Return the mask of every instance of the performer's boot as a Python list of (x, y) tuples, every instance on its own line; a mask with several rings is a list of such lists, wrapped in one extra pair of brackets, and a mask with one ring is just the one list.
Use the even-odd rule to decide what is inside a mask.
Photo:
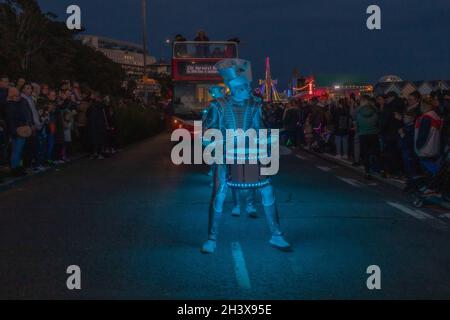
[(277, 209), (275, 203), (270, 206), (265, 206), (264, 208), (269, 226), (272, 236), (270, 243), (272, 246), (282, 251), (288, 252), (291, 251), (291, 245), (288, 243), (280, 229), (279, 220)]
[(258, 217), (257, 212), (257, 210), (253, 203), (249, 203), (246, 208), (246, 210), (250, 218), (255, 219), (259, 218)]
[(255, 191), (253, 190), (248, 190), (247, 193), (247, 199), (246, 197), (247, 202), (246, 211), (249, 217), (253, 219), (257, 219), (258, 218), (256, 206), (255, 208)]
[(234, 207), (232, 211), (232, 216), (236, 217), (240, 217), (241, 215), (241, 207), (238, 205)]
[(218, 228), (219, 224), (222, 214), (222, 212), (218, 212), (215, 210), (211, 210), (210, 214), (209, 225), (209, 236), (208, 241), (205, 242), (202, 247), (201, 252), (205, 254), (211, 254), (215, 252), (217, 246)]

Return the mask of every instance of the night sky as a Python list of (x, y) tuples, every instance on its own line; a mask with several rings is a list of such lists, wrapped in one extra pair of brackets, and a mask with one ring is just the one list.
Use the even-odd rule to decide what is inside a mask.
[[(199, 29), (206, 30), (211, 40), (224, 40), (236, 36), (242, 40), (241, 57), (252, 61), (256, 79), (263, 76), (265, 56), (271, 56), (273, 78), (279, 78), (281, 88), (286, 86), (294, 68), (298, 68), (302, 74), (341, 73), (351, 73), (365, 75), (372, 82), (386, 74), (395, 74), (407, 80), (450, 79), (450, 0), (444, 0), (309, 0), (148, 0), (149, 28), (149, 45), (152, 55), (159, 57), (163, 54), (169, 56), (169, 49), (164, 47), (164, 39), (171, 38), (179, 32), (191, 41)], [(88, 33), (101, 35), (134, 42), (141, 42), (140, 0), (38, 0), (43, 10), (56, 13), (60, 19), (65, 19), (66, 6), (77, 3), (82, 9), (82, 22)], [(370, 31), (366, 28), (366, 8), (373, 3), (382, 8), (382, 30)]]

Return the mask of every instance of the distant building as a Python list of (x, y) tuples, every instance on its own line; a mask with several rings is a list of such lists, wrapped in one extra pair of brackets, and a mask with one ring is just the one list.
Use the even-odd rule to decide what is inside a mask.
[(382, 83), (387, 83), (398, 82), (402, 82), (403, 80), (399, 77), (395, 75), (388, 75), (384, 76), (377, 82)]
[(161, 61), (147, 66), (149, 75), (153, 77), (157, 77), (163, 75), (167, 75), (167, 76), (171, 75), (171, 64), (167, 63), (163, 62), (165, 61)]
[(396, 92), (399, 96), (406, 97), (416, 90), (425, 96), (429, 94), (434, 91), (449, 90), (450, 86), (450, 80), (419, 81), (404, 81), (399, 77), (390, 75), (382, 78), (379, 81), (375, 86), (374, 93), (377, 95), (384, 95), (390, 92)]
[[(92, 35), (81, 35), (79, 37), (83, 44), (91, 46), (102, 53), (113, 61), (121, 65), (125, 71), (129, 79), (138, 79), (143, 77), (144, 73), (144, 67), (143, 46), (129, 42)], [(147, 65), (150, 65), (156, 62), (156, 58), (147, 54)]]

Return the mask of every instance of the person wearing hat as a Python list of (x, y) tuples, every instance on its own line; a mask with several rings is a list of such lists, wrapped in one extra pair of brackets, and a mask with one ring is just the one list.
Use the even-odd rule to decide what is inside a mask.
[[(221, 130), (225, 137), (226, 130), (235, 130), (242, 129), (244, 132), (250, 129), (260, 130), (265, 128), (262, 119), (262, 100), (253, 95), (251, 85), (252, 79), (250, 62), (242, 59), (225, 59), (216, 64), (216, 68), (223, 78), (226, 85), (230, 90), (230, 95), (223, 97), (219, 103), (213, 102), (208, 113), (209, 124), (209, 128)], [(220, 220), (222, 216), (223, 206), (228, 190), (228, 178), (229, 174), (227, 165), (223, 164), (217, 164), (216, 175), (217, 186), (214, 189), (211, 208), (209, 216), (208, 239), (201, 248), (202, 253), (211, 254), (215, 252), (217, 246), (218, 228)], [(275, 199), (274, 188), (268, 178), (259, 188), (262, 198), (264, 209), (271, 233), (270, 244), (274, 247), (283, 251), (290, 251), (291, 247), (285, 238), (280, 228), (278, 213)]]

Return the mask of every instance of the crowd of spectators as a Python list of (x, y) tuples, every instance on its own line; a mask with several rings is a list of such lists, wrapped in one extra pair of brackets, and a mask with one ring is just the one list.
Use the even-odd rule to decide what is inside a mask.
[(22, 78), (14, 82), (6, 76), (0, 76), (0, 164), (3, 168), (8, 166), (13, 176), (20, 176), (35, 172), (43, 171), (51, 167), (63, 164), (69, 161), (74, 152), (90, 153), (92, 159), (101, 159), (115, 153), (115, 135), (114, 114), (108, 97), (102, 97), (98, 92), (83, 88), (76, 82), (64, 81), (57, 89), (45, 84), (31, 83)]
[(306, 148), (318, 152), (327, 152), (339, 159), (349, 161), (356, 167), (364, 166), (367, 179), (371, 179), (374, 172), (378, 173), (385, 177), (403, 180), (407, 185), (406, 190), (413, 188), (414, 178), (423, 173), (436, 173), (443, 157), (448, 150), (450, 127), (450, 91), (433, 92), (428, 96), (423, 96), (416, 91), (405, 98), (399, 96), (393, 91), (386, 95), (374, 97), (367, 95), (358, 96), (354, 94), (337, 99), (321, 100), (315, 98), (310, 101), (304, 101), (295, 99), (286, 104), (276, 104), (267, 106), (266, 115), (270, 127), (283, 128), (283, 141), (288, 145)]

